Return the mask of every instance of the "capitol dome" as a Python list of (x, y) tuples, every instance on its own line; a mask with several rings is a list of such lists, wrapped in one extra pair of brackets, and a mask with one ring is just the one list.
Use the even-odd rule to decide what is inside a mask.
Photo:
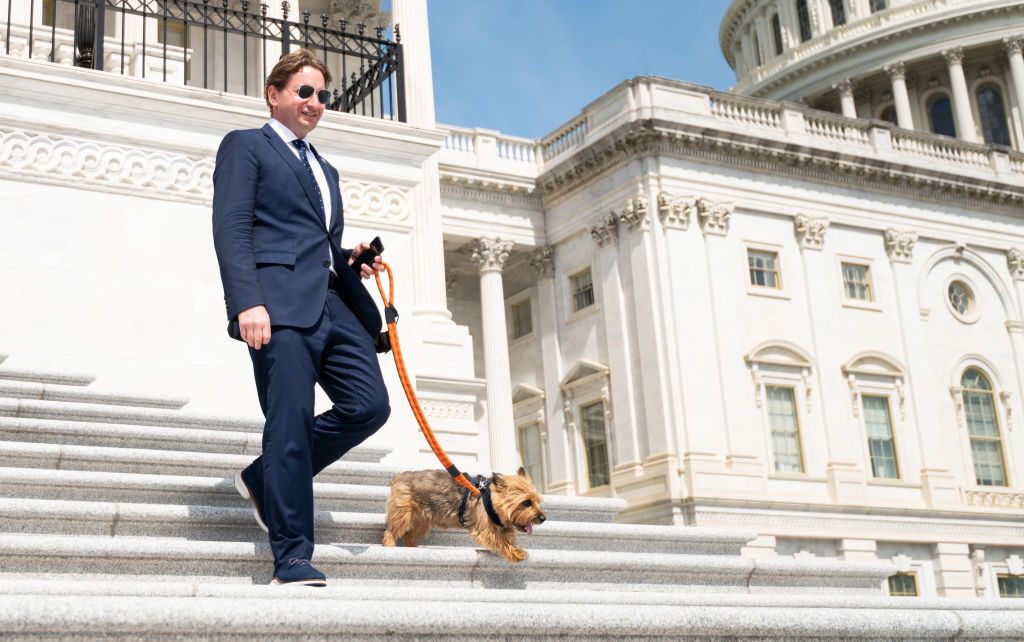
[(732, 0), (720, 26), (720, 46), (737, 77), (734, 93), (776, 100), (796, 101), (851, 117), (887, 120), (901, 127), (952, 136), (968, 141), (1024, 148), (1024, 129), (1021, 114), (1024, 103), (1024, 0)]

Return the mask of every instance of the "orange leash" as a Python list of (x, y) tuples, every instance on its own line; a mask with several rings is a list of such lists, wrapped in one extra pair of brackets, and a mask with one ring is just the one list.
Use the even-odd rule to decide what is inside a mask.
[(379, 293), (384, 303), (386, 323), (391, 347), (403, 389), (422, 432), (435, 455), (451, 476), (455, 482), (466, 488), (475, 495), (480, 495), (480, 490), (471, 482), (466, 474), (462, 472), (454, 465), (438, 442), (429, 425), (411, 384), (407, 373), (398, 338), (397, 327), (398, 312), (394, 305), (394, 282), (392, 270), (386, 262), (382, 264), (388, 275), (389, 292), (386, 297), (379, 272), (375, 273), (375, 277)]

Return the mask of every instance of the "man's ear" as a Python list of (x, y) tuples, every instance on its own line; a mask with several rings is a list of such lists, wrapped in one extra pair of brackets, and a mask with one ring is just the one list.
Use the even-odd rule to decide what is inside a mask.
[(279, 91), (275, 86), (271, 85), (267, 89), (267, 99), (270, 104), (272, 109), (277, 106), (278, 99), (278, 95)]

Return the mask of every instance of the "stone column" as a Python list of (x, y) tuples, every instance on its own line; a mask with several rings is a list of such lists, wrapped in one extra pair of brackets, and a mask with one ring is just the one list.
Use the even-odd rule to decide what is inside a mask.
[(942, 597), (976, 597), (975, 587), (974, 589), (973, 571), (970, 555), (969, 545), (960, 543), (940, 543), (935, 544), (933, 551), (934, 566), (937, 592)]
[(515, 438), (507, 332), (502, 276), (502, 270), (513, 244), (506, 240), (481, 238), (473, 244), (471, 258), (480, 268), (480, 281), (487, 406), (487, 419), (492, 470), (500, 472), (513, 472), (520, 464)]
[[(413, 191), (411, 197), (414, 216), (414, 231), (411, 237), (414, 267), (409, 273), (414, 282), (411, 290), (414, 303), (412, 313), (417, 320), (450, 325), (451, 316), (446, 304), (444, 273), (443, 238), (441, 224), (439, 172), (435, 156), (423, 164), (423, 180)], [(403, 56), (406, 109), (409, 124), (432, 130), (436, 126), (426, 0), (393, 0), (392, 13), (394, 24), (400, 27)]]
[(905, 66), (903, 62), (897, 62), (890, 65), (885, 65), (884, 70), (889, 75), (892, 85), (892, 92), (894, 99), (897, 117), (897, 123), (899, 127), (913, 130), (914, 126), (906, 84), (905, 73)]
[(959, 139), (971, 142), (977, 142), (976, 130), (970, 103), (970, 98), (963, 69), (963, 51), (960, 46), (946, 50), (942, 50), (942, 54), (947, 63), (953, 96), (953, 103)]
[(546, 428), (547, 437), (545, 441), (548, 479), (547, 492), (555, 494), (574, 494), (576, 490), (573, 476), (572, 453), (559, 386), (564, 375), (561, 351), (560, 332), (560, 309), (555, 280), (554, 246), (546, 246), (536, 250), (530, 260), (530, 265), (537, 278), (537, 317), (540, 325), (536, 330), (539, 335), (541, 344)]
[[(1024, 56), (1021, 51), (1024, 51), (1024, 36), (1011, 37), (1003, 40), (1007, 53), (1019, 112), (1021, 115), (1021, 120), (1024, 121)], [(1024, 122), (1020, 123), (1024, 128)]]
[(843, 115), (850, 118), (857, 118), (857, 112), (854, 97), (853, 84), (850, 79), (845, 79), (833, 85), (833, 89), (839, 93), (841, 102)]

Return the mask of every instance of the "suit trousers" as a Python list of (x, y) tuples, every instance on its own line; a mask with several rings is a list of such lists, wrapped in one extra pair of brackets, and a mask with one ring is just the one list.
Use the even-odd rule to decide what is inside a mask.
[[(308, 329), (273, 325), (271, 341), (259, 350), (250, 349), (259, 399), (265, 418), (261, 455), (249, 468), (263, 491), (263, 510), (275, 563), (275, 572), (294, 558), (312, 559), (314, 544), (314, 515), (312, 477), (378, 430), (388, 419), (390, 412), (389, 400), (372, 339), (351, 310), (334, 291), (329, 290), (320, 320)], [(314, 418), (314, 384), (319, 384), (333, 403), (329, 410)]]

